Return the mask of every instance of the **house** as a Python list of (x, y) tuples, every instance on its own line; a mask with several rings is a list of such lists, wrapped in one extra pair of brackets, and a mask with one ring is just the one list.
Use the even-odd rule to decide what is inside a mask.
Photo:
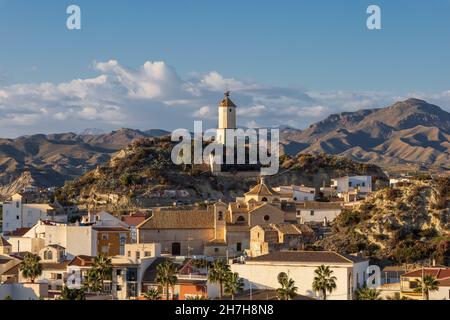
[(320, 298), (319, 294), (312, 289), (312, 284), (314, 280), (315, 271), (320, 265), (328, 266), (331, 270), (336, 278), (336, 288), (331, 294), (327, 295), (327, 299), (334, 300), (352, 300), (354, 291), (365, 284), (367, 267), (369, 266), (369, 261), (352, 255), (345, 255), (334, 252), (324, 251), (278, 251), (257, 257), (248, 259), (243, 262), (235, 263), (231, 264), (231, 270), (238, 273), (244, 279), (245, 289), (272, 290), (279, 288), (279, 284), (277, 278), (280, 273), (285, 273), (296, 282), (294, 283), (298, 288), (298, 294), (314, 298)]
[(293, 224), (287, 223), (289, 224), (273, 224), (253, 227), (250, 231), (250, 250), (248, 250), (248, 256), (255, 257), (267, 254), (272, 251), (291, 249), (302, 249), (304, 242), (303, 234), (299, 227)]
[(299, 222), (303, 224), (303, 223), (316, 222), (323, 223), (326, 225), (334, 220), (342, 211), (342, 204), (337, 202), (305, 202), (296, 204), (296, 210), (297, 214), (296, 216)]
[(208, 280), (208, 273), (206, 269), (195, 267), (192, 259), (180, 262), (174, 261), (177, 268), (177, 284), (169, 288), (169, 292), (167, 293), (165, 288), (161, 288), (159, 284), (156, 282), (157, 268), (158, 265), (169, 259), (165, 257), (160, 257), (155, 260), (145, 271), (142, 285), (144, 293), (151, 289), (158, 289), (162, 290), (161, 295), (164, 300), (169, 294), (169, 299), (178, 300), (185, 300), (196, 297), (200, 297), (217, 298), (219, 295), (219, 290), (217, 285), (212, 283)]
[(106, 226), (102, 227), (95, 224), (81, 225), (60, 223), (45, 221), (40, 221), (35, 225), (22, 238), (42, 239), (44, 246), (55, 244), (64, 247), (68, 258), (71, 259), (79, 255), (95, 256), (101, 253), (111, 256), (117, 255), (125, 253), (124, 248), (125, 244), (130, 242), (130, 233), (129, 229), (121, 226)]
[(372, 192), (372, 176), (346, 176), (341, 178), (332, 179), (332, 187), (336, 189), (337, 193), (341, 195), (345, 193), (352, 191), (357, 190), (361, 193), (366, 194)]
[(17, 193), (12, 196), (11, 200), (3, 203), (3, 232), (6, 233), (12, 232), (21, 228), (30, 228), (40, 220), (49, 220), (61, 222), (67, 222), (67, 215), (58, 208), (53, 205), (48, 204), (28, 203), (27, 197), (23, 194)]
[(7, 281), (10, 277), (7, 276), (11, 275), (7, 272), (19, 264), (21, 260), (16, 257), (8, 255), (1, 255), (0, 253), (0, 283), (3, 282)]
[[(111, 279), (104, 281), (104, 292), (109, 295), (114, 299), (122, 300), (131, 299), (137, 299), (142, 293), (142, 281), (145, 270), (160, 256), (160, 245), (155, 243), (149, 243), (145, 244), (125, 244), (125, 250), (126, 254), (111, 257), (112, 269)], [(68, 264), (67, 270), (68, 278), (68, 288), (81, 288), (84, 282), (88, 271), (92, 268), (94, 257), (84, 256), (81, 255), (73, 258)]]
[(414, 270), (406, 273), (401, 276), (400, 288), (401, 290), (401, 296), (411, 299), (420, 300), (424, 298), (421, 292), (416, 292), (415, 290), (417, 287), (423, 276), (429, 275), (436, 279), (439, 283), (439, 290), (434, 292), (430, 292), (429, 297), (432, 300), (437, 300), (450, 299), (449, 283), (450, 279), (450, 268), (423, 268)]
[[(65, 248), (59, 245), (53, 244), (47, 246), (40, 250), (39, 255), (41, 259), (42, 272), (41, 276), (38, 277), (36, 281), (42, 283), (46, 283), (48, 286), (48, 290), (49, 296), (57, 295), (60, 294), (62, 289), (66, 282), (67, 278), (67, 267), (70, 261), (66, 259)], [(19, 282), (23, 282), (27, 279), (23, 279), (21, 275), (19, 275)]]
[(146, 213), (142, 212), (134, 212), (136, 213), (131, 213), (127, 215), (121, 217), (121, 221), (125, 223), (129, 226), (130, 230), (131, 240), (132, 244), (137, 242), (137, 226), (145, 221), (148, 217)]
[(313, 188), (302, 186), (297, 186), (294, 185), (290, 186), (284, 186), (273, 188), (273, 189), (281, 195), (282, 200), (298, 202), (314, 201), (315, 200), (316, 192), (315, 188)]
[(82, 219), (80, 223), (80, 225), (94, 225), (97, 227), (121, 227), (128, 228), (129, 226), (125, 222), (111, 214), (111, 213), (104, 211), (102, 211), (97, 213), (93, 213), (89, 212), (88, 215), (82, 217)]
[(94, 226), (92, 229), (96, 234), (96, 241), (97, 245), (96, 252), (104, 254), (108, 256), (123, 255), (125, 254), (125, 245), (131, 241), (130, 230), (124, 227), (98, 227)]
[(12, 250), (12, 245), (4, 238), (0, 234), (0, 255), (7, 255), (11, 254)]

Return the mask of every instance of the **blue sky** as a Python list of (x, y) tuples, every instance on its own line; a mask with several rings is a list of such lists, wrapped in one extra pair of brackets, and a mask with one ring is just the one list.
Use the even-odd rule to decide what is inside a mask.
[[(278, 101), (268, 99), (274, 92), (280, 105), (303, 110), (305, 115), (296, 121), (288, 117), (291, 125), (302, 127), (328, 113), (383, 105), (401, 97), (415, 95), (440, 104), (448, 110), (447, 97), (450, 86), (450, 0), (422, 1), (416, 0), (376, 1), (324, 1), (267, 1), (247, 0), (243, 1), (179, 0), (150, 1), (64, 0), (0, 0), (0, 87), (4, 100), (0, 92), (0, 107), (17, 102), (20, 113), (27, 114), (48, 108), (47, 112), (55, 113), (43, 98), (38, 102), (18, 91), (17, 85), (28, 85), (27, 89), (41, 94), (46, 88), (41, 85), (48, 82), (54, 85), (69, 84), (75, 79), (94, 79), (105, 73), (111, 78), (118, 77), (117, 70), (99, 70), (95, 63), (113, 60), (131, 72), (139, 72), (146, 61), (161, 61), (183, 85), (195, 83), (202, 84), (205, 76), (215, 71), (235, 92), (243, 107), (242, 125), (267, 125), (287, 122), (281, 117), (277, 123), (269, 123), (270, 112), (257, 119), (249, 119), (255, 108), (275, 108)], [(79, 129), (75, 123), (108, 129), (124, 126), (146, 127), (182, 125), (165, 120), (172, 115), (166, 107), (164, 117), (145, 123), (129, 120), (113, 122), (93, 116), (88, 119), (74, 119), (72, 127), (54, 125), (48, 130)], [(197, 98), (200, 93), (203, 99), (192, 99), (189, 115), (202, 115), (213, 121), (212, 109), (222, 90), (216, 83), (215, 88), (193, 94)], [(82, 31), (70, 31), (66, 29), (66, 7), (71, 4), (80, 5), (82, 12)], [(378, 4), (382, 11), (382, 30), (370, 31), (366, 28), (366, 10), (369, 4)], [(150, 113), (152, 105), (158, 110), (168, 103), (165, 99), (153, 95), (140, 97), (140, 104), (133, 100), (131, 104)], [(29, 125), (16, 123), (12, 134), (46, 131), (47, 125), (30, 125), (36, 118)], [(0, 123), (17, 118), (13, 109), (0, 114)], [(89, 103), (100, 114), (101, 93), (90, 90), (90, 95), (97, 95), (97, 101)], [(259, 99), (247, 89), (257, 86), (259, 94), (263, 86), (266, 99)], [(347, 98), (338, 104), (327, 103), (336, 92)], [(128, 101), (114, 101), (113, 106), (125, 113)], [(175, 95), (172, 100), (190, 100), (184, 95)], [(323, 110), (309, 115), (308, 102), (315, 111)], [(82, 110), (84, 106), (74, 103), (73, 107)], [(301, 94), (308, 94), (308, 99), (302, 99)], [(232, 81), (240, 82), (235, 89)], [(71, 110), (75, 118), (78, 110)], [(282, 104), (291, 98), (289, 105)], [(0, 128), (0, 135), (7, 134)]]

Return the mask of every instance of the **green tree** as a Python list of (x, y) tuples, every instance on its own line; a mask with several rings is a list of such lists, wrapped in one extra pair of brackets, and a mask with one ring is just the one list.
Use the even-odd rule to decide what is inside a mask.
[(358, 300), (381, 300), (379, 291), (375, 289), (369, 288), (367, 286), (363, 286), (365, 287), (360, 288), (355, 291), (355, 299)]
[(169, 300), (169, 288), (170, 286), (174, 286), (178, 281), (178, 279), (176, 275), (177, 271), (176, 267), (171, 261), (167, 260), (157, 266), (156, 282), (162, 287), (166, 287), (166, 300)]
[(298, 289), (295, 285), (294, 279), (290, 279), (286, 273), (283, 272), (279, 274), (277, 278), (279, 283), (282, 286), (276, 290), (277, 296), (279, 300), (290, 300), (294, 299), (297, 295), (297, 291)]
[(229, 267), (224, 260), (220, 259), (221, 260), (216, 260), (211, 267), (208, 274), (208, 280), (212, 282), (213, 283), (218, 283), (219, 285), (219, 299), (222, 299), (223, 293), (223, 285), (226, 281), (229, 274), (231, 272)]
[(84, 279), (84, 288), (86, 291), (99, 293), (103, 290), (102, 287), (102, 283), (97, 271), (98, 270), (96, 270), (92, 268), (90, 269), (89, 269)]
[(64, 286), (63, 290), (62, 290), (60, 299), (63, 300), (86, 300), (84, 288), (78, 289), (71, 289), (66, 286)]
[(30, 279), (31, 282), (34, 283), (36, 278), (40, 276), (42, 273), (42, 265), (40, 264), (40, 260), (41, 260), (39, 256), (31, 253), (26, 253), (22, 262), (20, 263), (19, 268), (22, 273), (22, 276), (25, 278)]
[(328, 291), (331, 294), (334, 289), (336, 289), (336, 282), (337, 278), (333, 275), (332, 277), (333, 271), (327, 266), (322, 265), (314, 271), (315, 275), (312, 286), (314, 291), (322, 293), (323, 300), (326, 300)]
[(244, 287), (244, 283), (243, 279), (239, 277), (238, 273), (234, 273), (230, 272), (229, 273), (224, 283), (224, 290), (226, 294), (231, 296), (233, 301), (234, 299), (236, 294), (242, 292)]
[(423, 277), (423, 281), (422, 279), (418, 279), (416, 280), (418, 285), (417, 286), (414, 290), (416, 292), (423, 292), (425, 300), (429, 300), (429, 293), (433, 291), (437, 291), (439, 288), (439, 281), (434, 277), (430, 275), (426, 275)]
[(161, 298), (161, 291), (158, 287), (158, 289), (154, 288), (149, 288), (145, 294), (143, 295), (146, 300), (160, 300)]
[(88, 272), (85, 278), (85, 285), (90, 291), (95, 292), (104, 292), (104, 282), (111, 279), (112, 275), (112, 262), (110, 258), (103, 254), (98, 254), (94, 259), (91, 268)]

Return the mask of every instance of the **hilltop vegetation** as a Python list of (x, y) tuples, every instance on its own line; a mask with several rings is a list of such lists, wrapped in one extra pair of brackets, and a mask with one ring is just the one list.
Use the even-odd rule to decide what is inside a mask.
[(353, 210), (346, 210), (337, 218), (333, 225), (333, 235), (320, 242), (320, 245), (327, 249), (348, 253), (361, 252), (367, 256), (376, 259), (388, 259), (397, 263), (412, 263), (426, 259), (434, 259), (438, 263), (447, 265), (450, 256), (449, 215), (449, 206), (447, 200), (450, 196), (450, 177), (431, 180), (415, 180), (410, 184), (406, 184), (397, 188), (385, 188), (374, 193), (358, 207)]
[[(78, 204), (96, 203), (100, 197), (107, 198), (111, 194), (115, 195), (114, 206), (140, 206), (151, 203), (150, 198), (155, 192), (167, 190), (187, 190), (190, 195), (190, 202), (200, 201), (210, 198), (229, 200), (234, 200), (235, 196), (240, 196), (256, 183), (259, 178), (257, 170), (253, 175), (244, 175), (235, 172), (222, 176), (211, 175), (208, 165), (174, 165), (171, 160), (171, 154), (174, 143), (166, 136), (165, 138), (143, 138), (136, 140), (106, 163), (65, 185), (57, 194), (58, 199), (63, 202), (74, 202)], [(380, 169), (374, 165), (360, 164), (347, 159), (324, 155), (307, 155), (303, 154), (296, 157), (282, 156), (280, 160), (280, 174), (270, 178), (269, 182), (273, 185), (286, 184), (305, 184), (320, 187), (324, 182), (329, 183), (329, 179), (346, 174), (370, 174), (377, 178), (385, 179), (384, 175)]]

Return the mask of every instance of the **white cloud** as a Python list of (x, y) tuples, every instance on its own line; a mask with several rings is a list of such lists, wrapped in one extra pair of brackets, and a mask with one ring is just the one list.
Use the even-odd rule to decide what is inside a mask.
[[(155, 128), (169, 129), (180, 128), (192, 128), (194, 118), (205, 120), (204, 128), (216, 126), (217, 111), (216, 106), (222, 97), (222, 92), (228, 89), (232, 91), (232, 98), (238, 106), (238, 123), (247, 127), (287, 125), (302, 128), (315, 121), (321, 120), (329, 114), (366, 108), (383, 107), (403, 97), (387, 93), (371, 92), (323, 92), (305, 91), (300, 89), (269, 86), (258, 83), (227, 78), (215, 71), (204, 74), (192, 74), (189, 79), (182, 79), (172, 67), (161, 61), (148, 61), (136, 69), (125, 67), (115, 60), (103, 62), (95, 62), (93, 66), (99, 73), (95, 78), (77, 79), (61, 83), (18, 84), (0, 87), (0, 136), (5, 137), (44, 132), (80, 131), (89, 127), (102, 128), (106, 130), (128, 127), (144, 129)], [(450, 106), (450, 90), (435, 94), (413, 93), (404, 97), (416, 96), (444, 107)]]

